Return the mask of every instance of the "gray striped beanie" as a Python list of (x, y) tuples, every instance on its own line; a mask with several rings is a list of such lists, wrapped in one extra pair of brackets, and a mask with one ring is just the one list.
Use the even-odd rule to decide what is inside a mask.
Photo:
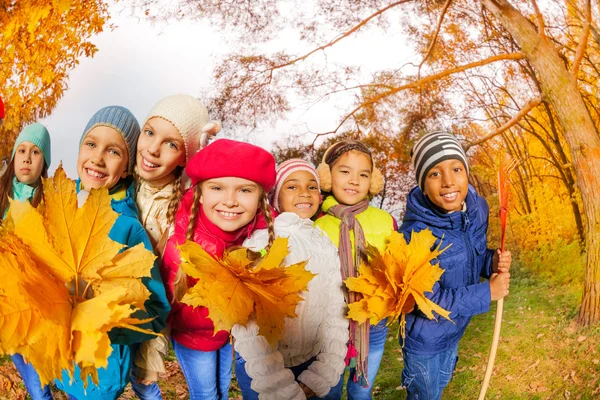
[(425, 179), (430, 169), (441, 162), (446, 160), (455, 159), (460, 161), (464, 164), (468, 176), (469, 170), (466, 154), (461, 145), (455, 136), (449, 133), (439, 131), (426, 134), (417, 141), (411, 151), (411, 159), (415, 172), (416, 179), (419, 186), (423, 191)]
[(128, 173), (131, 174), (134, 169), (136, 158), (137, 141), (140, 135), (140, 126), (136, 118), (127, 108), (120, 106), (107, 106), (96, 112), (85, 127), (84, 132), (80, 140), (80, 147), (85, 136), (94, 128), (98, 126), (107, 126), (116, 130), (123, 138), (126, 144), (128, 152)]

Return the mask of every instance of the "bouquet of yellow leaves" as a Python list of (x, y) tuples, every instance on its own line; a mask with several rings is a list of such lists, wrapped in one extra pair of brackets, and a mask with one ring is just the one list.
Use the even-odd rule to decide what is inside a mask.
[(431, 261), (441, 254), (446, 249), (440, 250), (441, 243), (435, 249), (431, 250), (437, 240), (429, 229), (416, 233), (412, 233), (410, 244), (406, 243), (402, 234), (394, 231), (390, 237), (390, 241), (382, 255), (375, 247), (369, 246), (370, 265), (361, 264), (359, 268), (359, 276), (348, 278), (344, 281), (349, 290), (360, 293), (363, 297), (360, 301), (349, 304), (348, 318), (363, 324), (369, 319), (371, 324), (376, 324), (389, 316), (389, 325), (400, 317), (400, 331), (403, 338), (405, 337), (405, 315), (414, 309), (416, 305), (430, 319), (435, 318), (433, 311), (450, 321), (449, 312), (443, 309), (426, 297), (423, 293), (432, 291), (434, 285), (439, 279), (444, 271), (436, 265), (432, 265)]
[(281, 265), (288, 253), (288, 239), (277, 237), (267, 254), (257, 262), (249, 256), (249, 250), (242, 247), (226, 250), (221, 260), (215, 259), (196, 243), (191, 241), (185, 242), (180, 248), (182, 262), (181, 267), (184, 272), (199, 281), (182, 297), (182, 302), (194, 307), (201, 306), (207, 307), (215, 327), (215, 332), (222, 330), (230, 330), (236, 324), (246, 324), (251, 314), (255, 312), (259, 332), (272, 344), (280, 339), (285, 317), (296, 317), (296, 305), (303, 299), (299, 293), (306, 290), (308, 284), (315, 275), (305, 269), (306, 261), (287, 266)]
[(62, 376), (62, 371), (67, 369), (72, 377), (76, 363), (80, 368), (82, 381), (87, 382), (87, 376), (91, 376), (93, 382), (98, 384), (97, 368), (106, 367), (112, 350), (108, 332), (116, 326), (153, 334), (136, 326), (150, 321), (133, 318), (132, 314), (139, 309), (144, 309), (144, 303), (151, 295), (140, 279), (150, 276), (155, 256), (141, 244), (121, 252), (124, 246), (109, 239), (108, 234), (118, 216), (111, 208), (111, 199), (106, 190), (92, 190), (83, 207), (78, 207), (75, 182), (67, 178), (60, 166), (53, 178), (43, 180), (44, 200), (36, 209), (27, 202), (11, 201), (8, 215), (0, 231), (0, 310), (0, 352), (11, 354), (19, 353), (32, 363), (39, 375), (42, 385)]

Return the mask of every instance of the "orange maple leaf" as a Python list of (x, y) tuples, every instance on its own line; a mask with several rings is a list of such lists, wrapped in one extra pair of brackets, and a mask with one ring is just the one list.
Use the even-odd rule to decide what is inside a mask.
[(431, 250), (436, 240), (430, 230), (426, 229), (418, 233), (412, 232), (410, 245), (406, 243), (402, 234), (394, 231), (390, 237), (389, 242), (383, 254), (373, 247), (369, 246), (369, 265), (362, 264), (359, 268), (359, 276), (348, 278), (344, 281), (349, 290), (363, 294), (362, 299), (349, 305), (348, 318), (361, 323), (370, 320), (370, 324), (375, 324), (388, 317), (390, 325), (400, 317), (400, 332), (405, 338), (405, 315), (413, 310), (416, 304), (429, 319), (435, 318), (433, 312), (449, 320), (450, 313), (439, 306), (425, 296), (424, 292), (431, 292), (434, 284), (438, 281), (444, 271), (436, 265), (432, 265), (431, 261), (441, 254), (446, 249), (440, 250), (441, 243), (435, 249)]
[(287, 247), (288, 239), (278, 237), (274, 242), (269, 252), (256, 263), (248, 257), (248, 248), (237, 248), (226, 251), (222, 259), (217, 260), (204, 251), (201, 246), (189, 240), (180, 247), (182, 263), (181, 268), (189, 275), (199, 280), (184, 296), (181, 302), (193, 306), (204, 306), (208, 308), (216, 331), (229, 330), (236, 324), (246, 324), (250, 316), (254, 311), (260, 333), (272, 344), (280, 339), (285, 317), (296, 317), (296, 307), (299, 301), (303, 300), (299, 293), (308, 289), (307, 285), (315, 275), (305, 269), (306, 261), (287, 266), (281, 264), (289, 252)]
[(36, 209), (27, 202), (12, 201), (4, 226), (0, 230), (0, 274), (7, 278), (0, 280), (0, 351), (9, 354), (20, 353), (32, 363), (39, 375), (42, 385), (61, 377), (63, 368), (73, 374), (75, 364), (79, 365), (84, 383), (88, 374), (97, 385), (97, 368), (106, 367), (112, 350), (108, 333), (115, 326), (153, 334), (135, 326), (150, 321), (134, 319), (131, 315), (143, 306), (150, 294), (140, 278), (150, 276), (155, 256), (141, 245), (120, 252), (124, 246), (107, 237), (118, 216), (111, 208), (111, 200), (106, 189), (92, 190), (84, 205), (78, 208), (75, 183), (67, 178), (60, 166), (53, 178), (44, 180), (44, 201)]

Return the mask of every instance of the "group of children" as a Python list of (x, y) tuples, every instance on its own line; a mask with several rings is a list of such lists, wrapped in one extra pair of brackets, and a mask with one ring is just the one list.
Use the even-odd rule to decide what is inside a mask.
[[(347, 303), (359, 300), (357, 294), (346, 289), (341, 280), (358, 275), (368, 244), (384, 251), (389, 235), (398, 228), (392, 216), (368, 203), (383, 187), (383, 176), (375, 166), (370, 150), (361, 142), (349, 140), (337, 142), (326, 151), (318, 169), (301, 159), (290, 159), (277, 166), (272, 155), (260, 147), (228, 139), (208, 140), (220, 131), (220, 124), (209, 121), (206, 108), (192, 96), (176, 95), (161, 100), (153, 107), (141, 128), (130, 110), (116, 106), (102, 108), (90, 119), (81, 136), (77, 166), (79, 194), (97, 188), (108, 188), (113, 209), (120, 215), (108, 236), (129, 247), (142, 243), (159, 256), (151, 277), (143, 280), (151, 295), (145, 305), (146, 317), (155, 318), (148, 327), (162, 336), (153, 337), (126, 330), (110, 331), (113, 350), (107, 368), (99, 369), (99, 386), (88, 381), (86, 390), (77, 370), (71, 380), (66, 373), (55, 384), (72, 399), (117, 399), (129, 381), (139, 399), (162, 399), (157, 381), (171, 343), (186, 380), (191, 399), (227, 399), (234, 360), (236, 377), (244, 399), (341, 399), (345, 368), (351, 368), (346, 384), (348, 399), (368, 399), (381, 362), (388, 331), (386, 320), (376, 325), (358, 324), (346, 318)], [(509, 293), (511, 253), (487, 250), (486, 237), (488, 204), (468, 184), (468, 161), (455, 136), (447, 133), (430, 133), (419, 140), (412, 151), (418, 186), (410, 193), (401, 230), (409, 241), (412, 233), (429, 228), (444, 245), (453, 244), (438, 260), (445, 271), (429, 297), (451, 313), (451, 320), (430, 321), (417, 309), (407, 316), (406, 338), (403, 342), (404, 370), (401, 377), (410, 399), (439, 399), (455, 368), (458, 342), (472, 315), (488, 311), (491, 302)], [(286, 318), (281, 339), (272, 347), (260, 333), (255, 320), (215, 333), (208, 308), (185, 305), (180, 299), (196, 280), (182, 272), (179, 245), (191, 239), (217, 259), (231, 246), (244, 246), (257, 251), (268, 250), (276, 236), (290, 238), (286, 265), (308, 259), (306, 268), (315, 274), (296, 309), (297, 318)], [(8, 197), (38, 205), (43, 194), (40, 177), (46, 177), (50, 162), (50, 134), (40, 123), (26, 126), (16, 140), (8, 168), (0, 179), (0, 211), (6, 216)], [(12, 358), (33, 400), (53, 398), (49, 388), (41, 386), (34, 368), (17, 353)], [(489, 282), (480, 282), (480, 277), (491, 278)]]

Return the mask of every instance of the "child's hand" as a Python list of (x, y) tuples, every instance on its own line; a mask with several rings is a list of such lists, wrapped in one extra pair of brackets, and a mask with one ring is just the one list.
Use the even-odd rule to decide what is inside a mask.
[(146, 386), (148, 386), (154, 383), (156, 381), (151, 380), (141, 379), (142, 378), (137, 378), (136, 381), (138, 384), (142, 384)]
[(510, 278), (510, 273), (506, 272), (501, 274), (495, 273), (491, 276), (490, 281), (491, 300), (496, 301), (503, 298), (509, 294)]
[(512, 255), (510, 251), (505, 250), (507, 251), (501, 252), (499, 248), (494, 254), (493, 259), (493, 273), (504, 273), (508, 272), (511, 266), (512, 260)]
[(312, 398), (310, 397), (314, 397), (317, 395), (313, 392), (314, 391), (304, 384), (300, 382), (299, 381), (299, 385), (303, 391), (307, 399)]

